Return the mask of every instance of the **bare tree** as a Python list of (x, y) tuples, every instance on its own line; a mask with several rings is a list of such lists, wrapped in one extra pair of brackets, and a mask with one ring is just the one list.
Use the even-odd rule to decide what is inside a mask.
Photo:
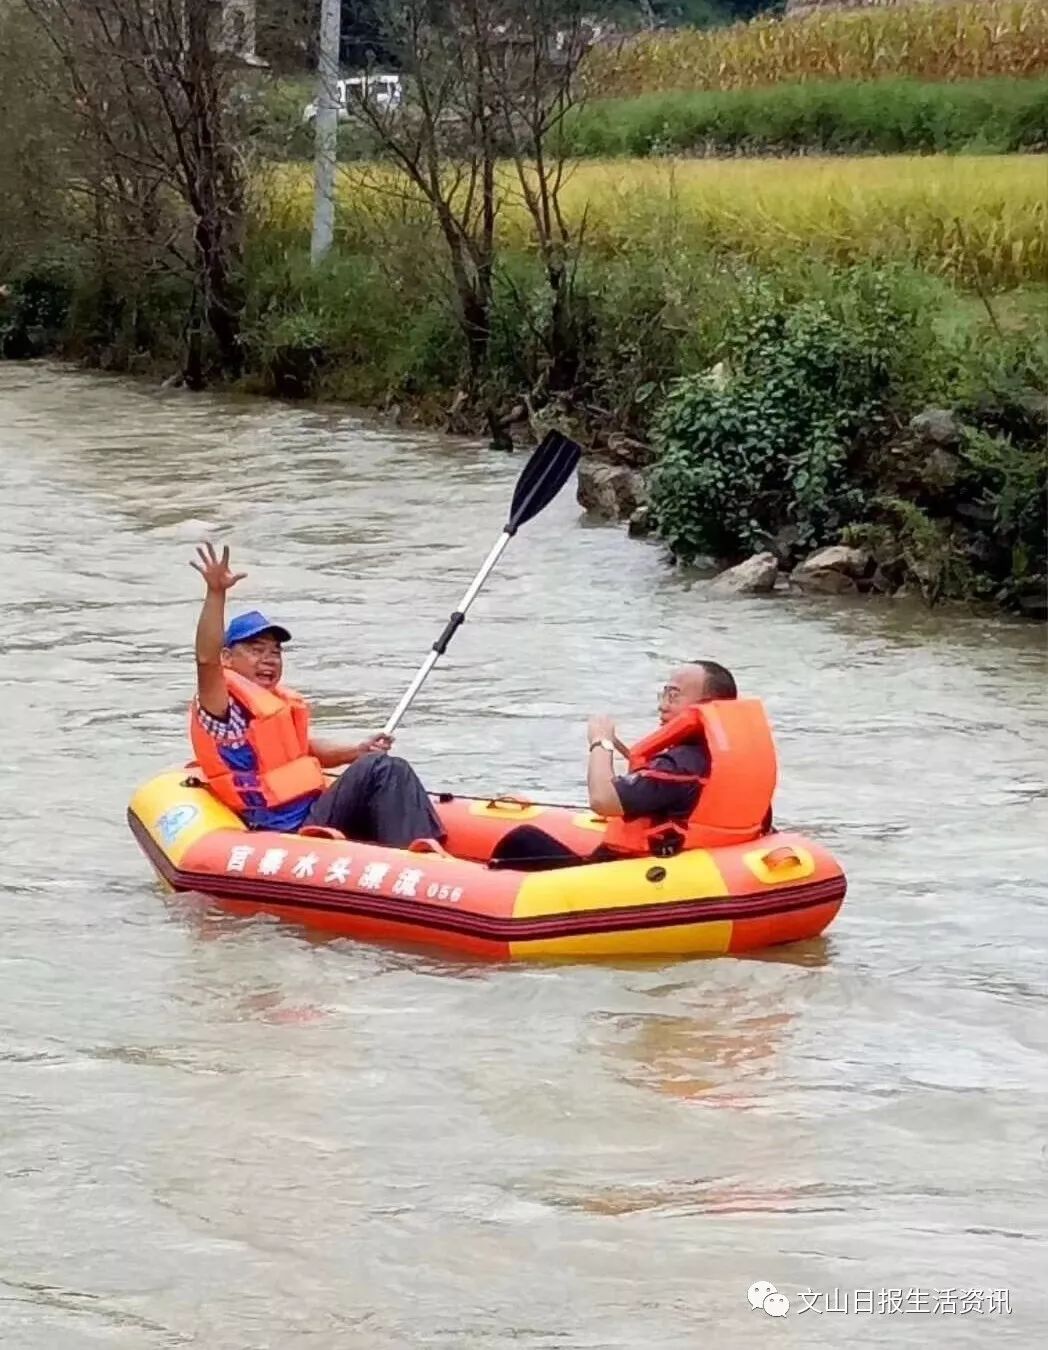
[(482, 377), (489, 340), (497, 213), (495, 115), (490, 105), (489, 77), (480, 57), (476, 35), (482, 34), (491, 0), (450, 0), (442, 7), (431, 0), (387, 0), (379, 20), (384, 47), (394, 53), (411, 93), (407, 109), (379, 103), (366, 83), (348, 102), (349, 118), (372, 135), (382, 158), (393, 165), (400, 180), (357, 173), (357, 182), (381, 192), (407, 192), (427, 202), (445, 246), (468, 357), (471, 389), (475, 389)]
[[(444, 243), (469, 359), (470, 393), (481, 385), (489, 343), (497, 255), (496, 222), (508, 194), (516, 195), (526, 207), (552, 296), (552, 318), (547, 337), (553, 381), (568, 379), (565, 358), (574, 346), (570, 304), (574, 236), (560, 207), (568, 160), (562, 133), (565, 117), (577, 99), (577, 73), (591, 36), (577, 0), (387, 0), (377, 13), (381, 45), (394, 56), (407, 86), (403, 107), (381, 104), (366, 81), (350, 99), (347, 111), (352, 123), (367, 129), (381, 157), (398, 171), (395, 182), (355, 170), (356, 182), (387, 193), (406, 190), (427, 202)], [(500, 159), (506, 160), (511, 172), (500, 171)]]
[(533, 234), (551, 296), (550, 320), (545, 337), (549, 362), (548, 377), (552, 389), (571, 389), (578, 373), (581, 341), (574, 285), (582, 241), (583, 222), (573, 229), (562, 208), (562, 191), (573, 163), (565, 133), (565, 120), (581, 100), (579, 69), (596, 33), (587, 6), (579, 0), (517, 0), (499, 7), (508, 13), (498, 40), (486, 42), (483, 55), (505, 144), (514, 165), (518, 190), (531, 218)]
[[(234, 132), (235, 87), (243, 48), (243, 9), (213, 0), (21, 0), (50, 40), (64, 70), (70, 105), (80, 130), (77, 176), (70, 188), (89, 199), (96, 239), (112, 248), (138, 246), (150, 255), (154, 266), (177, 271), (190, 282), (193, 297), (187, 329), (186, 382), (199, 387), (210, 373), (235, 376), (241, 369), (240, 323), (243, 308), (242, 261), (246, 179)], [(205, 333), (210, 339), (211, 360), (204, 349)]]

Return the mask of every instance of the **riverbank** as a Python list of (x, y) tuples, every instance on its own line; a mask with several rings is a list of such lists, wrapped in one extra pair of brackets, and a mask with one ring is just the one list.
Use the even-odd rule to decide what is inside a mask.
[[(844, 543), (867, 550), (872, 561), (854, 581), (891, 594), (906, 587), (929, 599), (986, 600), (1036, 617), (1044, 611), (1045, 396), (1048, 391), (1048, 236), (1037, 156), (707, 164), (624, 162), (583, 165), (569, 184), (565, 209), (582, 230), (569, 292), (574, 346), (568, 367), (550, 362), (550, 288), (512, 210), (502, 220), (483, 381), (467, 392), (462, 329), (430, 219), (409, 197), (372, 190), (358, 176), (343, 183), (335, 248), (321, 269), (308, 262), (309, 179), (288, 165), (258, 179), (245, 260), (242, 388), (279, 397), (338, 400), (505, 443), (537, 436), (550, 421), (568, 427), (593, 453), (583, 486), (587, 504), (662, 539), (678, 559), (712, 556), (727, 565), (770, 550), (790, 572), (817, 548)], [(182, 362), (187, 293), (173, 277), (96, 264), (89, 250), (66, 249), (27, 263), (11, 275), (0, 319), (0, 348), (10, 357), (55, 352), (104, 368), (172, 375)]]

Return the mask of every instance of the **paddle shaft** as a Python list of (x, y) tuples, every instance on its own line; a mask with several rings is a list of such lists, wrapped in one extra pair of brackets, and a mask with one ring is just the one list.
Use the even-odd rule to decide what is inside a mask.
[(517, 479), (507, 521), (500, 536), (424, 661), (394, 712), (383, 728), (383, 735), (391, 735), (466, 616), (467, 611), (510, 540), (522, 525), (532, 519), (554, 499), (575, 469), (581, 454), (581, 446), (552, 428), (532, 454)]
[(504, 530), (495, 544), (456, 608), (449, 617), (444, 629), (434, 644), (393, 713), (382, 729), (382, 734), (388, 735), (392, 734), (438, 660), (444, 653), (452, 637), (464, 621), (467, 613), (485, 581), (513, 536), (512, 532)]

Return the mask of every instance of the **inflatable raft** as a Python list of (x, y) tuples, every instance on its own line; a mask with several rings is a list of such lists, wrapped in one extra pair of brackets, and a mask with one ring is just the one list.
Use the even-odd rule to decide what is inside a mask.
[(443, 845), (421, 840), (404, 850), (359, 843), (326, 834), (251, 832), (183, 767), (160, 775), (137, 790), (127, 811), (131, 829), (160, 878), (170, 890), (199, 893), (238, 913), (263, 913), (344, 936), (395, 943), (433, 945), (487, 960), (631, 957), (739, 953), (814, 937), (834, 919), (847, 891), (844, 872), (828, 852), (796, 833), (773, 833), (744, 845), (533, 872), (490, 866), (491, 851), (508, 830), (524, 822), (535, 824), (583, 853), (599, 842), (604, 825), (586, 809), (536, 804), (520, 798), (475, 798), (441, 794), (432, 798), (449, 834)]

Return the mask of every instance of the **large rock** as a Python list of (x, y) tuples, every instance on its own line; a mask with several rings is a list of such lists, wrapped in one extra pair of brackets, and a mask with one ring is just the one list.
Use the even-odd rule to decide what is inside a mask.
[(922, 471), (923, 483), (926, 489), (941, 494), (955, 487), (961, 475), (962, 464), (959, 456), (942, 445), (934, 445), (926, 456)]
[(721, 573), (709, 584), (709, 594), (719, 596), (747, 594), (767, 594), (775, 589), (779, 568), (778, 558), (771, 552), (763, 552), (753, 556), (744, 562)]
[(938, 446), (955, 446), (961, 443), (964, 430), (962, 422), (953, 412), (945, 409), (927, 409), (911, 418), (909, 425), (910, 429), (922, 442)]
[(647, 486), (644, 476), (636, 470), (624, 465), (611, 464), (597, 460), (584, 458), (579, 464), (577, 478), (577, 501), (585, 510), (608, 519), (628, 519), (641, 507), (647, 504)]
[(652, 464), (657, 455), (654, 448), (645, 443), (618, 432), (613, 432), (608, 436), (605, 454), (610, 459), (636, 469), (644, 468)]
[(798, 575), (796, 569), (790, 576), (790, 583), (801, 591), (810, 594), (824, 594), (835, 595), (857, 593), (859, 588), (856, 580), (840, 572), (829, 570)]
[(1043, 583), (1038, 586), (1033, 586), (1023, 591), (1017, 598), (1017, 602), (1020, 613), (1029, 618), (1044, 621), (1048, 618), (1048, 589)]
[(856, 591), (871, 569), (873, 562), (870, 554), (864, 550), (841, 545), (837, 545), (818, 550), (796, 566), (790, 575), (790, 583), (803, 591), (818, 593), (837, 594)]
[(779, 528), (769, 542), (771, 551), (775, 554), (782, 568), (788, 569), (792, 561), (799, 553), (799, 531), (796, 526), (788, 524)]

